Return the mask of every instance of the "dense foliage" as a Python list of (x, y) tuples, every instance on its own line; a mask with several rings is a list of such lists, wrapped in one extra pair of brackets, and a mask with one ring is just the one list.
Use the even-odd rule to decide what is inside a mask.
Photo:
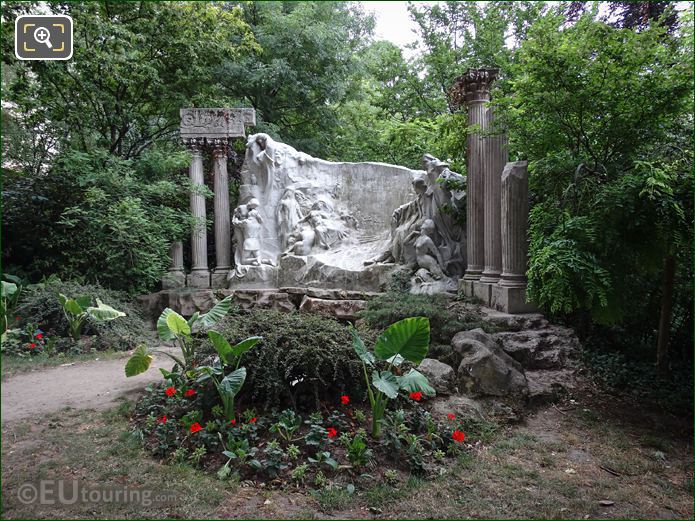
[[(40, 329), (47, 336), (68, 337), (69, 324), (59, 299), (60, 292), (71, 297), (87, 295), (100, 300), (114, 308), (127, 314), (115, 320), (104, 322), (87, 317), (82, 330), (82, 334), (95, 337), (90, 341), (89, 346), (99, 349), (110, 348), (120, 350), (132, 349), (136, 344), (144, 342), (151, 337), (149, 325), (144, 318), (143, 310), (131, 302), (125, 294), (96, 285), (86, 285), (73, 282), (53, 279), (28, 286), (22, 291), (22, 296), (15, 311), (17, 322), (14, 326), (20, 328), (29, 327), (33, 330)], [(65, 347), (69, 346), (69, 342), (64, 342)]]
[[(282, 313), (274, 311), (256, 310), (249, 312), (233, 312), (214, 327), (232, 344), (249, 337), (262, 337), (263, 341), (260, 347), (245, 354), (244, 363), (248, 371), (246, 393), (242, 399), (268, 407), (291, 406), (305, 410), (310, 405), (316, 405), (322, 400), (333, 400), (342, 393), (361, 398), (365, 391), (361, 365), (352, 349), (352, 339), (348, 330), (335, 320), (315, 315), (298, 313)], [(213, 349), (210, 341), (205, 339), (199, 349), (212, 353)]]

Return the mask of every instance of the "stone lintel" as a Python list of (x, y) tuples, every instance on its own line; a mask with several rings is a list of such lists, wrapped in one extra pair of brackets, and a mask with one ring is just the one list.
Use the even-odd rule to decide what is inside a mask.
[(180, 135), (183, 140), (194, 138), (203, 138), (207, 140), (220, 139), (245, 138), (245, 127), (255, 125), (255, 110), (251, 108), (181, 108), (180, 113), (181, 118), (180, 129)]

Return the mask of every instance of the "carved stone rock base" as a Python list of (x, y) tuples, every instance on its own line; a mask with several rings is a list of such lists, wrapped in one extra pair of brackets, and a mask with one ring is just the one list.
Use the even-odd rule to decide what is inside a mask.
[(537, 307), (532, 303), (526, 302), (526, 288), (522, 287), (509, 287), (498, 285), (492, 285), (489, 308), (490, 307), (509, 313), (533, 313), (538, 311)]
[(182, 288), (186, 286), (186, 274), (182, 271), (168, 271), (162, 278), (162, 289), (173, 289)]
[(229, 269), (215, 269), (211, 274), (211, 284), (212, 288), (226, 288), (228, 284)]
[(210, 288), (210, 273), (208, 269), (204, 270), (193, 270), (189, 273), (187, 278), (188, 286), (192, 288)]
[(357, 313), (366, 307), (366, 301), (362, 300), (334, 300), (322, 299), (304, 296), (299, 307), (299, 311), (311, 312), (333, 317), (342, 320), (355, 320), (358, 318)]
[[(272, 289), (278, 287), (278, 267), (265, 264), (258, 266), (252, 266), (246, 265), (242, 266), (236, 271), (230, 272), (228, 287), (230, 289)], [(238, 275), (240, 271), (243, 275), (241, 278)]]

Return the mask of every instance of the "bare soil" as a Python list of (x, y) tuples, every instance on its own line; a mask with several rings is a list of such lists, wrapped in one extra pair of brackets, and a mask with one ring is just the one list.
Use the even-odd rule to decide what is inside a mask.
[(119, 398), (134, 397), (150, 383), (161, 381), (160, 367), (171, 369), (172, 361), (163, 355), (156, 356), (149, 371), (137, 376), (126, 379), (124, 368), (128, 353), (123, 353), (115, 359), (68, 362), (60, 366), (48, 369), (36, 370), (12, 375), (3, 381), (1, 388), (2, 411), (1, 416), (3, 423), (50, 414), (65, 408), (104, 410), (113, 407)]

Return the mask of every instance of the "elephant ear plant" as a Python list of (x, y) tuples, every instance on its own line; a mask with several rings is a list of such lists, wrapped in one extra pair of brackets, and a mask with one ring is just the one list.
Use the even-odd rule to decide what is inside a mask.
[[(157, 330), (159, 338), (166, 342), (174, 342), (181, 350), (180, 357), (164, 351), (148, 348), (144, 346), (138, 346), (133, 354), (127, 362), (125, 368), (125, 373), (128, 378), (145, 372), (149, 368), (153, 359), (152, 353), (160, 353), (172, 359), (175, 363), (173, 372), (185, 373), (191, 370), (195, 348), (191, 338), (195, 331), (213, 326), (228, 313), (231, 307), (231, 295), (218, 303), (205, 314), (196, 313), (187, 320), (170, 308), (164, 309), (157, 321)], [(165, 378), (171, 378), (172, 372), (160, 369)]]
[(100, 322), (113, 320), (120, 317), (126, 316), (126, 314), (111, 307), (96, 299), (96, 307), (92, 306), (92, 300), (90, 296), (81, 296), (73, 299), (66, 297), (62, 292), (59, 296), (59, 300), (68, 323), (69, 335), (76, 341), (80, 340), (82, 328), (85, 322), (88, 318)]
[[(212, 381), (222, 401), (225, 417), (230, 421), (235, 419), (235, 398), (241, 389), (245, 381), (247, 372), (245, 367), (240, 367), (241, 357), (263, 339), (259, 337), (250, 337), (233, 346), (219, 333), (211, 330), (208, 335), (219, 356), (215, 363), (211, 366), (201, 366), (194, 371), (198, 376), (196, 381), (201, 384), (208, 380)], [(226, 373), (227, 368), (232, 372)]]
[[(388, 400), (397, 398), (399, 391), (403, 390), (409, 393), (418, 392), (433, 396), (435, 392), (424, 375), (415, 369), (411, 369), (403, 375), (393, 373), (405, 360), (417, 365), (424, 359), (429, 349), (430, 335), (429, 319), (422, 317), (414, 317), (401, 320), (388, 327), (378, 338), (375, 344), (373, 353), (368, 350), (354, 328), (351, 330), (353, 337), (353, 346), (362, 363), (372, 412), (372, 438), (379, 438), (381, 425)], [(378, 365), (388, 364), (385, 370), (379, 370)], [(368, 368), (372, 371), (370, 380), (368, 374)]]

